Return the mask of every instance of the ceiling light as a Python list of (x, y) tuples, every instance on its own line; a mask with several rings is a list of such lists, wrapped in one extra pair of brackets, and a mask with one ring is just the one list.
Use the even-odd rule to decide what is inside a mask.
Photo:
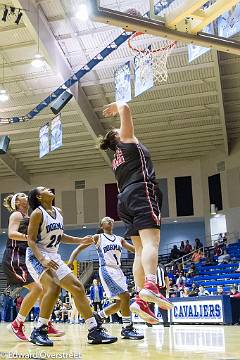
[(3, 14), (2, 21), (6, 22), (8, 13), (8, 9), (5, 5), (5, 8)]
[(176, 223), (179, 221), (175, 220), (172, 222)]
[(78, 10), (76, 14), (76, 16), (80, 21), (85, 22), (89, 19), (88, 9), (87, 8), (86, 4), (81, 4), (80, 6), (79, 4)]
[(15, 21), (16, 24), (18, 25), (23, 15), (23, 13), (19, 10), (17, 17)]
[(4, 102), (9, 100), (9, 96), (6, 91), (7, 90), (4, 89), (0, 90), (0, 102)]
[(36, 68), (39, 68), (43, 66), (44, 65), (44, 61), (41, 55), (40, 54), (36, 54), (34, 57), (34, 58), (31, 63), (32, 66)]

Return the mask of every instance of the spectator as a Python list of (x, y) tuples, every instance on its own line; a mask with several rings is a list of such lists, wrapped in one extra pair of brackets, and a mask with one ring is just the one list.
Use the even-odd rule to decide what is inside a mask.
[(181, 272), (183, 273), (183, 264), (184, 263), (180, 262), (175, 263), (177, 264), (177, 269), (178, 273), (182, 273)]
[(182, 257), (185, 253), (185, 246), (184, 241), (181, 241), (180, 248), (179, 249), (181, 253)]
[(223, 240), (224, 248), (226, 248), (227, 244), (227, 233), (224, 233)]
[(186, 286), (183, 290), (182, 295), (182, 297), (189, 297), (190, 291), (191, 290), (187, 287)]
[(11, 309), (13, 305), (13, 301), (11, 297), (10, 298), (10, 293), (11, 292), (7, 291), (3, 298), (3, 307), (2, 320), (7, 322), (11, 321)]
[(192, 286), (189, 293), (189, 297), (193, 297), (198, 296), (199, 289), (197, 287), (195, 283), (192, 283)]
[(231, 298), (240, 298), (240, 291), (239, 293), (236, 287), (237, 286), (231, 286), (230, 290), (230, 294), (229, 294)]
[(195, 245), (194, 249), (197, 250), (203, 247), (203, 245), (198, 237), (197, 239), (196, 237), (195, 241)]
[(16, 311), (18, 315), (23, 299), (24, 298), (20, 296), (20, 295), (18, 295), (15, 300), (16, 310)]
[(223, 241), (223, 234), (221, 233), (219, 233), (217, 241), (220, 243), (224, 242)]
[(206, 291), (202, 285), (200, 285), (199, 288), (198, 296), (209, 296), (210, 294), (207, 290)]
[(172, 251), (171, 249), (171, 253), (170, 256), (171, 260), (175, 260), (181, 257), (181, 253), (179, 249), (178, 250), (177, 245), (174, 245)]
[(235, 272), (240, 272), (240, 262), (239, 265)]
[(231, 259), (229, 254), (228, 254), (226, 250), (224, 250), (224, 253), (218, 257), (218, 263), (221, 264), (221, 263), (225, 264), (229, 263)]
[(194, 252), (192, 256), (191, 261), (195, 263), (199, 263), (200, 261), (203, 257), (202, 252), (201, 254), (201, 250), (198, 250)]
[(170, 265), (170, 270), (173, 275), (175, 275), (176, 274), (178, 270), (178, 266), (176, 262), (172, 261)]
[(0, 296), (0, 321), (3, 322), (4, 322), (4, 316), (3, 318), (4, 314), (3, 310), (4, 308), (4, 299), (5, 295), (2, 293)]
[(181, 272), (176, 282), (176, 287), (177, 285), (178, 289), (183, 289), (185, 285), (186, 281), (186, 279), (183, 275), (183, 272)]
[(189, 269), (187, 274), (186, 275), (187, 278), (191, 278), (195, 276), (197, 273), (196, 266), (193, 264), (192, 264)]
[(187, 254), (191, 253), (192, 251), (192, 246), (193, 245), (189, 244), (189, 240), (186, 240), (186, 244), (184, 249), (184, 253)]
[(222, 255), (223, 253), (222, 248), (218, 242), (217, 241), (214, 245), (214, 256), (218, 256), (217, 257)]
[(102, 310), (103, 292), (103, 288), (101, 284), (98, 284), (98, 280), (96, 279), (93, 280), (93, 284), (90, 288), (90, 295), (91, 303), (92, 303), (94, 307), (94, 311), (98, 311), (98, 306), (100, 311), (101, 310)]
[(206, 266), (210, 265), (214, 265), (216, 264), (216, 260), (215, 262), (213, 254), (209, 251), (206, 252), (206, 257), (205, 264)]
[[(166, 271), (165, 267), (161, 264), (160, 263), (157, 269), (157, 285), (159, 289), (160, 294), (161, 294), (165, 297), (169, 297), (169, 288), (170, 280)], [(170, 325), (170, 323), (168, 317), (168, 311), (163, 309), (159, 308), (159, 310), (162, 316), (163, 322), (164, 327), (169, 327)]]
[(223, 286), (219, 285), (217, 287), (217, 291), (216, 295), (220, 296), (223, 295), (224, 295), (224, 291)]

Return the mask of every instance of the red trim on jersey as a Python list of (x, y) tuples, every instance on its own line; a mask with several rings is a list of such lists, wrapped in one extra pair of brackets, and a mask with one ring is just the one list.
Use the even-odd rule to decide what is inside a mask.
[[(154, 221), (157, 225), (160, 225), (160, 221), (158, 216), (155, 214), (151, 201), (149, 194), (149, 190), (148, 190), (146, 178), (147, 168), (145, 158), (145, 156), (139, 144), (136, 144), (140, 155), (140, 158), (142, 166), (142, 171), (144, 178), (145, 188), (146, 194), (149, 204), (151, 210), (151, 214)], [(155, 198), (156, 198), (154, 190), (153, 190)], [(153, 185), (154, 187), (154, 184)]]
[[(17, 274), (15, 270), (13, 265), (14, 253), (17, 246), (16, 243), (16, 241), (17, 240), (12, 240), (12, 244), (13, 248), (11, 259), (10, 264), (11, 267), (13, 272), (17, 278), (23, 281), (25, 281), (21, 276)], [(13, 244), (13, 241), (15, 242), (14, 246)], [(18, 264), (19, 262), (19, 256), (18, 258)]]

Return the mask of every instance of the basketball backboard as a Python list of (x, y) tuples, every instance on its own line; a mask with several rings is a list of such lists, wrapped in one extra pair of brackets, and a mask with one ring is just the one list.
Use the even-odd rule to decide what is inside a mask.
[[(92, 8), (92, 20), (123, 28), (128, 31), (140, 31), (144, 33), (158, 36), (170, 40), (180, 41), (185, 43), (208, 48), (212, 48), (217, 50), (240, 55), (240, 42), (219, 37), (216, 33), (214, 34), (205, 33), (204, 29), (223, 14), (230, 10), (239, 3), (239, 0), (211, 0), (207, 2), (204, 0), (143, 0), (139, 1), (133, 0), (131, 2), (124, 0), (88, 0)], [(130, 6), (140, 12), (143, 16), (137, 16), (126, 13)]]

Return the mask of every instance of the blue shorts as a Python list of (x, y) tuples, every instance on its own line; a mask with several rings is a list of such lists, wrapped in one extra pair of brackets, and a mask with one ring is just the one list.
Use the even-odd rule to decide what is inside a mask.
[(116, 297), (121, 294), (128, 291), (128, 289), (125, 276), (121, 269), (122, 268), (116, 268), (108, 266), (101, 266), (99, 269), (99, 274), (104, 290), (106, 293), (107, 297), (112, 298)]

